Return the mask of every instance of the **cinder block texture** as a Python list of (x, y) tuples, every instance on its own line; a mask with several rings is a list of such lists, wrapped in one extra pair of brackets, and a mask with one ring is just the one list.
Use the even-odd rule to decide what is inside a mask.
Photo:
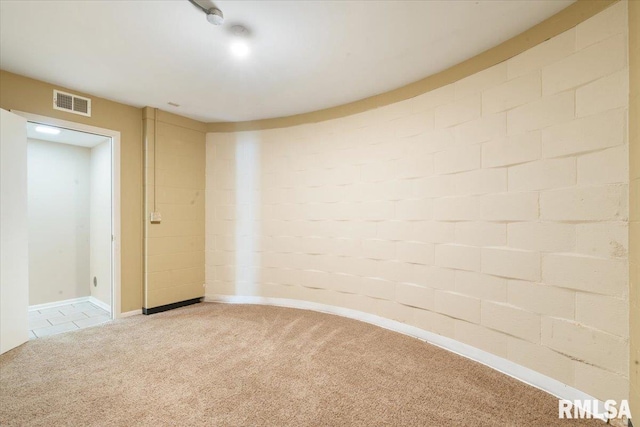
[[(628, 287), (629, 279), (629, 161), (628, 130), (627, 2), (618, 2), (593, 18), (505, 62), (416, 98), (339, 119), (265, 131), (208, 134), (206, 192), (206, 294), (228, 294), (303, 299), (346, 307), (402, 321), (460, 341), (534, 369), (604, 400), (623, 394), (629, 367)], [(179, 200), (185, 194), (166, 194)], [(166, 260), (187, 263), (188, 259)]]

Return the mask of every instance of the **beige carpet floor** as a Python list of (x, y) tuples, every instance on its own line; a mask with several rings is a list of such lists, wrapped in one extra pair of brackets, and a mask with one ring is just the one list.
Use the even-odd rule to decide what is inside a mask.
[(202, 303), (197, 305), (150, 316), (136, 316), (95, 327), (31, 341), (0, 356), (0, 425), (7, 426), (339, 426), (502, 426), (605, 425), (598, 421), (557, 420), (557, 399), (489, 368), (413, 338), (350, 319), (308, 311), (275, 307)]

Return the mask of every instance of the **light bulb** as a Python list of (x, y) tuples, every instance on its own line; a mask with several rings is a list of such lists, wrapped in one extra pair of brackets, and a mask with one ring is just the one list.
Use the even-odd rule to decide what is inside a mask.
[(230, 49), (233, 55), (239, 58), (243, 58), (247, 56), (250, 52), (250, 50), (249, 45), (244, 41), (238, 40), (231, 42)]
[(206, 17), (208, 21), (209, 22), (214, 25), (219, 26), (217, 25), (222, 25), (224, 21), (224, 17), (222, 11), (216, 8), (210, 8), (206, 13)]

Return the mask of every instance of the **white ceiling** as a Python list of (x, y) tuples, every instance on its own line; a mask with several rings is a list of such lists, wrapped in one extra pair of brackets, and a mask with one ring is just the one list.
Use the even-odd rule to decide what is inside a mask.
[[(520, 33), (570, 5), (573, 0), (474, 1), (217, 1), (216, 5), (224, 12), (226, 23), (219, 28), (208, 23), (203, 12), (185, 0), (159, 1), (147, 0), (125, 1), (2, 1), (0, 5), (0, 67), (6, 70), (135, 106), (152, 106), (204, 121), (237, 121), (276, 117), (312, 111), (346, 103), (397, 88), (452, 66)], [(252, 55), (242, 60), (235, 59), (229, 52), (230, 26), (235, 23), (243, 23), (251, 32)], [(211, 0), (198, 0), (206, 7), (212, 6)], [(167, 102), (181, 104), (176, 109)]]
[(27, 124), (27, 137), (31, 139), (35, 139), (52, 142), (55, 142), (89, 148), (94, 147), (110, 139), (109, 137), (83, 132), (72, 130), (54, 126), (45, 126), (47, 128), (54, 128), (60, 130), (60, 133), (56, 135), (39, 132), (35, 129), (39, 126), (43, 126), (37, 123), (29, 122)]

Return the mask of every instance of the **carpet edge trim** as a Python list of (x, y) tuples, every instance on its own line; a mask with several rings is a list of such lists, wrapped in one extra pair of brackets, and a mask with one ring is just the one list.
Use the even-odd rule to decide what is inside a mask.
[(142, 310), (142, 314), (146, 315), (150, 315), (167, 311), (195, 304), (202, 302), (203, 297), (198, 297), (190, 299), (176, 302), (159, 306), (149, 308), (143, 307)]
[[(204, 297), (204, 302), (239, 304), (266, 305), (309, 310), (336, 315), (361, 321), (422, 340), (471, 360), (475, 361), (524, 383), (555, 396), (556, 398), (570, 401), (583, 400), (598, 401), (598, 407), (602, 408), (605, 403), (586, 393), (543, 374), (510, 361), (501, 357), (453, 339), (397, 321), (352, 309), (300, 300), (252, 296), (235, 296), (211, 294)], [(601, 414), (591, 414), (596, 418), (606, 421)]]

